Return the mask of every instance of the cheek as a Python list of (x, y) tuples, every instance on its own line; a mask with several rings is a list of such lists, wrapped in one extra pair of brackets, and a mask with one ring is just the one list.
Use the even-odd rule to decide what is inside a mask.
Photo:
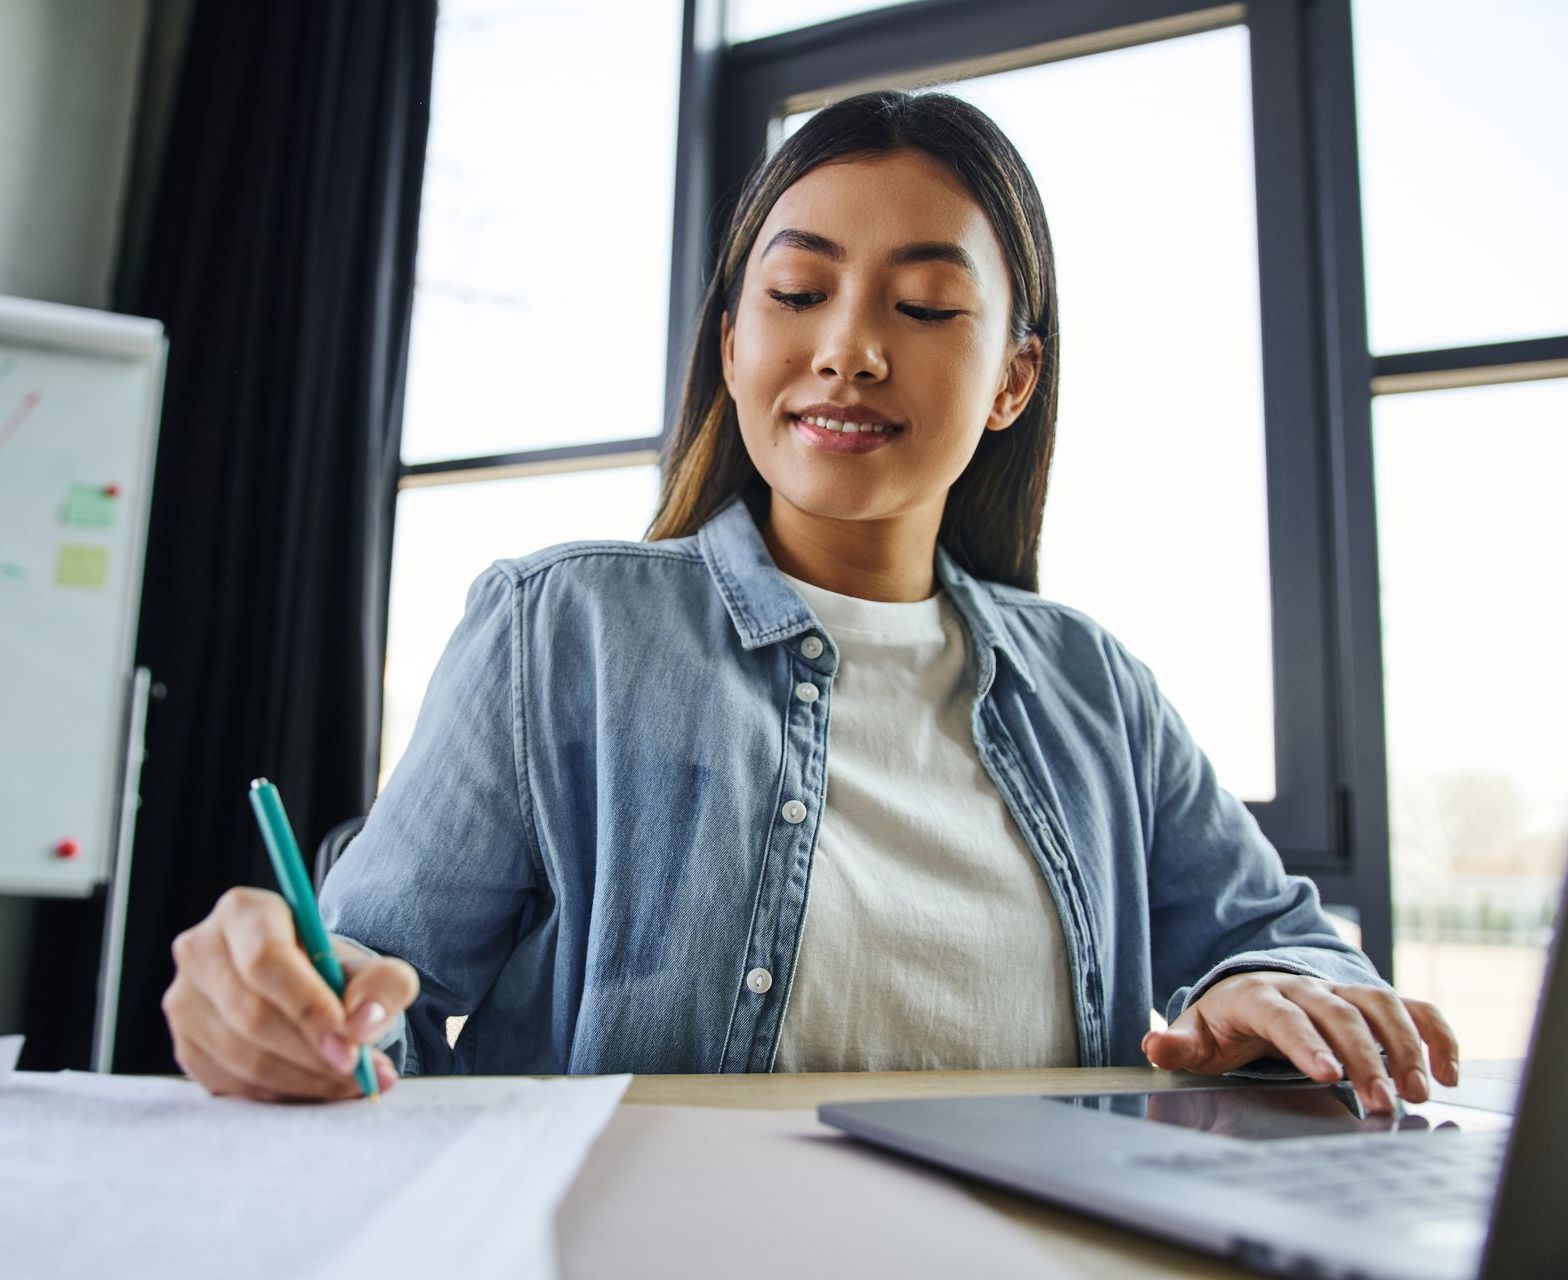
[(779, 323), (778, 319), (765, 311), (758, 310), (746, 318), (750, 321), (736, 335), (735, 358), (742, 375), (764, 376), (790, 366), (798, 360), (802, 337), (801, 326), (789, 326)]

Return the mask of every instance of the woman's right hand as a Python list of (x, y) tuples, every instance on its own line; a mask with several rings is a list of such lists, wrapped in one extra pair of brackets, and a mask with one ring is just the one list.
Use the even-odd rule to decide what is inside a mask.
[[(341, 1001), (314, 968), (298, 942), (291, 911), (279, 893), (253, 888), (233, 888), (223, 894), (209, 916), (174, 939), (175, 978), (161, 999), (179, 1066), (211, 1093), (268, 1101), (335, 1100), (362, 1096), (352, 1074), (359, 1043), (373, 1042), (417, 996), (420, 982), (413, 967), (401, 959), (371, 955), (335, 937), (332, 943), (346, 975), (345, 993)], [(382, 1091), (392, 1087), (397, 1075), (385, 1053), (370, 1051)]]

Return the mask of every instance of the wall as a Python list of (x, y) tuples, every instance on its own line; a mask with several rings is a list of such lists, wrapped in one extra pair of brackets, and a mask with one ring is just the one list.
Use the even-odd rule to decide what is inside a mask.
[[(149, 17), (156, 0), (0, 0), (0, 293), (102, 309), (110, 306), (139, 100)], [(21, 1030), (35, 907), (30, 900), (0, 897), (0, 1034)]]

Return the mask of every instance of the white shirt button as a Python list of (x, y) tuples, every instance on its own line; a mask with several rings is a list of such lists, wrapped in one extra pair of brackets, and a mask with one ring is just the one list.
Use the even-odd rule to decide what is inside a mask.
[(747, 986), (754, 993), (763, 994), (770, 990), (772, 983), (772, 978), (769, 971), (761, 967), (750, 970), (746, 977)]
[(801, 652), (804, 657), (815, 659), (821, 655), (824, 647), (820, 638), (814, 635), (810, 635), (805, 638), (801, 645)]
[(785, 820), (796, 825), (805, 819), (807, 812), (806, 806), (798, 800), (792, 800), (785, 803), (782, 809), (782, 815)]
[(820, 692), (816, 685), (810, 682), (802, 682), (796, 686), (795, 692), (797, 697), (804, 702), (810, 703), (816, 701)]

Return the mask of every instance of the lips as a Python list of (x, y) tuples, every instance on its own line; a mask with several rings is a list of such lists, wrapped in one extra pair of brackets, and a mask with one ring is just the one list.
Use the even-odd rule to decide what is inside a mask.
[(799, 415), (791, 415), (792, 428), (806, 443), (825, 452), (848, 454), (866, 453), (887, 446), (902, 435), (902, 427), (885, 433), (867, 432), (836, 432), (805, 422)]

